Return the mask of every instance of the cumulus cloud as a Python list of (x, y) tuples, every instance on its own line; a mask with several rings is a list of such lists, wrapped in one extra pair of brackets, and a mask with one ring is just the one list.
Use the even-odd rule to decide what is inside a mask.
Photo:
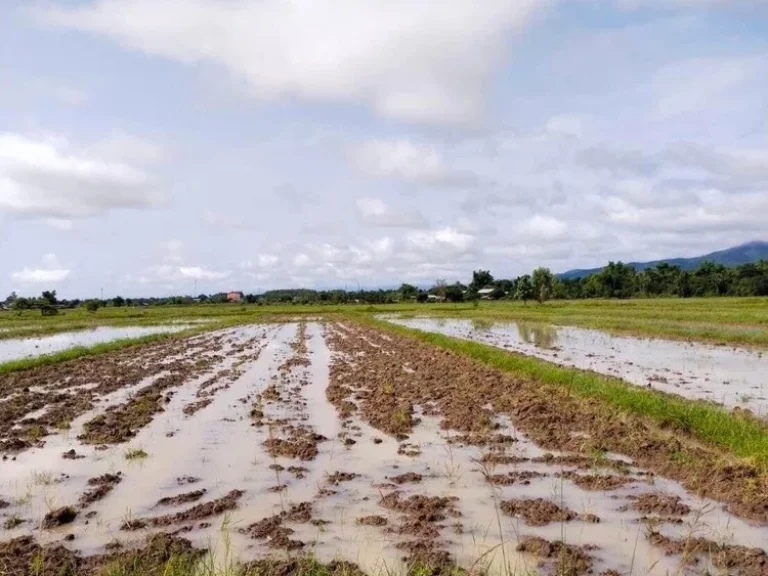
[(69, 277), (70, 271), (65, 269), (55, 269), (51, 270), (41, 269), (33, 269), (25, 267), (23, 270), (11, 273), (11, 279), (18, 282), (25, 283), (43, 284), (50, 283), (57, 283)]
[(95, 156), (85, 155), (74, 150), (66, 140), (59, 138), (35, 139), (11, 133), (0, 133), (0, 210), (21, 215), (63, 218), (92, 215), (120, 208), (143, 208), (155, 206), (163, 201), (163, 195), (159, 193), (151, 177), (140, 169), (124, 163), (107, 161)]
[(556, 239), (564, 236), (567, 230), (567, 225), (553, 216), (537, 214), (534, 215), (522, 223), (520, 227), (520, 231), (527, 236), (533, 238), (538, 238), (546, 240)]
[(72, 8), (50, 7), (36, 11), (40, 19), (47, 24), (108, 36), (126, 47), (187, 64), (214, 63), (246, 81), (254, 97), (270, 100), (286, 95), (312, 101), (354, 103), (365, 105), (381, 115), (401, 120), (441, 124), (476, 124), (483, 115), (486, 88), (502, 57), (508, 35), (521, 29), (544, 3), (539, 0), (487, 0), (479, 4), (462, 0), (444, 0), (438, 7), (430, 0), (313, 0), (289, 2), (278, 0), (164, 0), (97, 0)]
[(70, 270), (63, 268), (57, 256), (51, 252), (42, 257), (42, 266), (38, 268), (26, 267), (19, 271), (10, 273), (10, 277), (13, 281), (25, 284), (55, 284), (64, 280), (70, 275)]
[(410, 183), (440, 186), (464, 186), (473, 184), (477, 178), (470, 172), (453, 169), (446, 165), (440, 153), (434, 147), (415, 144), (407, 139), (399, 140), (372, 140), (364, 143), (352, 153), (353, 162), (360, 170), (372, 176), (402, 180)]
[(230, 273), (211, 270), (203, 267), (191, 266), (193, 267), (180, 267), (179, 272), (183, 277), (198, 280), (218, 280), (226, 278), (230, 275)]
[(417, 251), (427, 251), (432, 252), (436, 250), (447, 250), (462, 253), (470, 249), (475, 241), (475, 237), (471, 234), (460, 232), (456, 229), (452, 227), (438, 228), (440, 229), (430, 230), (414, 231), (406, 236), (407, 243), (412, 250)]

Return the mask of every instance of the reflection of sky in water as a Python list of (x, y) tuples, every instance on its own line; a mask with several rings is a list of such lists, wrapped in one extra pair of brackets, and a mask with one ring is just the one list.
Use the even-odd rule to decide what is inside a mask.
[(66, 332), (49, 336), (0, 340), (0, 362), (30, 357), (57, 352), (77, 346), (89, 346), (105, 342), (126, 338), (135, 338), (152, 334), (177, 332), (186, 329), (187, 325), (178, 324), (171, 326), (126, 327), (100, 327), (90, 330)]
[(612, 335), (598, 330), (524, 322), (495, 322), (485, 319), (449, 319), (412, 318), (389, 320), (406, 326), (472, 340), (547, 360), (562, 365), (586, 369), (621, 378), (633, 384), (645, 386), (691, 398), (709, 400), (733, 407), (747, 408), (760, 415), (768, 415), (768, 384), (763, 375), (768, 373), (768, 355), (764, 356), (759, 352), (694, 343)]

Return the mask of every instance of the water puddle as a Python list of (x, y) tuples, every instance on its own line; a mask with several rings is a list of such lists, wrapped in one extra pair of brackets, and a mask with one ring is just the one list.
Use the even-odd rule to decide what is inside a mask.
[(621, 378), (628, 382), (641, 386), (647, 386), (688, 398), (712, 401), (731, 408), (739, 407), (763, 416), (768, 415), (768, 383), (763, 375), (768, 373), (768, 355), (747, 350), (665, 340), (615, 336), (597, 330), (537, 324), (507, 322), (503, 323), (462, 319), (398, 318), (389, 317), (388, 321), (408, 327), (476, 341), (533, 356), (561, 365), (587, 369)]
[(136, 338), (153, 334), (180, 332), (192, 326), (188, 323), (181, 324), (139, 327), (99, 327), (89, 330), (65, 332), (49, 336), (24, 338), (16, 338), (0, 340), (0, 363), (15, 360), (43, 355), (57, 352), (78, 346), (91, 346), (97, 344), (125, 338)]

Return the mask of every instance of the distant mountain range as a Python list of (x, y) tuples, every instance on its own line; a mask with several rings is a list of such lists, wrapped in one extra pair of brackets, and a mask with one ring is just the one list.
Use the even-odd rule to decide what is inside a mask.
[[(679, 266), (682, 270), (692, 270), (697, 268), (705, 261), (710, 261), (732, 267), (758, 261), (762, 259), (768, 260), (768, 241), (753, 241), (734, 247), (700, 256), (687, 258), (675, 258), (645, 262), (632, 262), (627, 264), (639, 271), (647, 268), (651, 268), (663, 263)], [(603, 267), (590, 269), (576, 269), (567, 271), (558, 275), (562, 279), (582, 278), (600, 271)]]

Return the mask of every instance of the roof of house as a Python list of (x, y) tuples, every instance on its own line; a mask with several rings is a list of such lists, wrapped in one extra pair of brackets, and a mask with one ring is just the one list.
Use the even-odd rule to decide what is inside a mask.
[(478, 290), (478, 294), (488, 294), (492, 293), (495, 289), (494, 287), (488, 287)]

